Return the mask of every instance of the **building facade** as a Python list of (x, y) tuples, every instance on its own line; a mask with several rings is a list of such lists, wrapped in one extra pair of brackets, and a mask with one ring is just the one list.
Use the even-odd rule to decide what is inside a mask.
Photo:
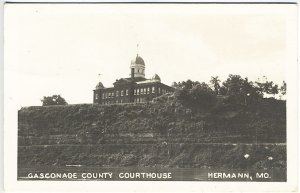
[(169, 92), (173, 92), (174, 88), (166, 85), (162, 83), (160, 77), (156, 74), (150, 79), (145, 79), (145, 63), (143, 59), (138, 55), (131, 61), (130, 68), (130, 78), (123, 78), (116, 80), (113, 87), (105, 88), (103, 84), (100, 81), (93, 92), (93, 103), (104, 104), (127, 103), (135, 103), (151, 101), (154, 98)]

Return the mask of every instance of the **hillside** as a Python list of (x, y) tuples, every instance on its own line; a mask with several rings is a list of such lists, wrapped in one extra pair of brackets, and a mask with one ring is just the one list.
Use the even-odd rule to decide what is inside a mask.
[[(22, 108), (19, 112), (18, 164), (23, 166), (38, 165), (58, 165), (77, 164), (91, 166), (113, 167), (122, 166), (145, 166), (149, 167), (158, 166), (164, 167), (231, 168), (286, 168), (286, 102), (273, 99), (265, 99), (254, 105), (248, 106), (226, 104), (221, 100), (211, 109), (202, 109), (188, 108), (176, 101), (172, 95), (165, 95), (152, 102), (148, 103), (104, 105), (91, 104)], [(245, 159), (244, 154), (250, 154), (249, 159)]]

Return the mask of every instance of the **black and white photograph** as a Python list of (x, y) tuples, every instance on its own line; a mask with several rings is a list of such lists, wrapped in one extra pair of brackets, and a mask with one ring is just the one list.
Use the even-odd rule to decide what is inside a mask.
[[(181, 181), (192, 183), (191, 189), (203, 182), (210, 182), (209, 188), (215, 183), (259, 182), (262, 186), (279, 190), (295, 190), (297, 164), (297, 104), (297, 73), (297, 3), (265, 4), (144, 3), (5, 3), (4, 47), (5, 63), (5, 128), (6, 162), (12, 170), (6, 174), (10, 188), (14, 184), (32, 182), (61, 182), (102, 183), (126, 181), (137, 183), (169, 182), (174, 184)], [(270, 186), (270, 181), (276, 185)], [(236, 186), (231, 184), (227, 188)]]

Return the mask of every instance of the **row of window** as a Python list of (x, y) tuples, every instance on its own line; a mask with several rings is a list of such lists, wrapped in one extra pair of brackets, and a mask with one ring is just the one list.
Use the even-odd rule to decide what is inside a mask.
[[(125, 95), (126, 96), (128, 96), (129, 92), (129, 90), (127, 89), (125, 90), (120, 90), (122, 91), (117, 90), (116, 92), (112, 92), (102, 93), (102, 99), (113, 98), (114, 98), (114, 96), (118, 97), (121, 96), (121, 97)], [(145, 88), (140, 88), (134, 89), (134, 95), (139, 95), (155, 93), (155, 87), (147, 87)], [(161, 94), (165, 94), (167, 91), (164, 89), (158, 88), (158, 93)], [(97, 93), (95, 97), (96, 99), (96, 101), (99, 97), (99, 96)]]
[[(112, 101), (103, 101), (102, 104), (111, 104), (118, 103), (116, 104), (120, 103), (124, 103), (124, 102), (121, 98), (120, 100)], [(136, 98), (135, 97), (134, 102), (146, 102), (146, 99), (144, 98)]]
[[(152, 90), (151, 87), (146, 87), (148, 88), (142, 88), (134, 89), (134, 95), (141, 95), (146, 94), (155, 93), (155, 87), (152, 87)], [(160, 92), (160, 87), (159, 90)]]
[[(102, 104), (114, 104), (114, 101), (103, 101)], [(123, 100), (121, 98), (120, 100), (116, 100), (116, 103), (123, 103)]]

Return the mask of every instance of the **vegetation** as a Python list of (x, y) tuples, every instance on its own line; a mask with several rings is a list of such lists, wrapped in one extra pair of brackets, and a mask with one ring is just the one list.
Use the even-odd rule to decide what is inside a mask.
[(46, 96), (48, 97), (44, 96), (45, 97), (41, 100), (42, 102), (42, 106), (60, 105), (67, 105), (67, 104), (66, 100), (59, 95), (53, 95), (51, 96)]
[(268, 81), (266, 77), (264, 77), (255, 82), (249, 81), (248, 78), (243, 78), (239, 75), (233, 75), (231, 74), (222, 84), (218, 76), (214, 77), (211, 77), (210, 86), (208, 84), (190, 80), (179, 82), (178, 83), (174, 82), (172, 86), (176, 88), (175, 94), (178, 100), (179, 100), (184, 104), (192, 106), (204, 107), (204, 105), (208, 106), (212, 106), (216, 100), (215, 101), (216, 95), (219, 96), (227, 97), (231, 103), (246, 105), (257, 103), (264, 98), (265, 95), (271, 94), (275, 98), (276, 95), (280, 93), (281, 94), (280, 98), (286, 94), (286, 82), (283, 81), (282, 86), (280, 87), (272, 81)]
[(175, 96), (179, 101), (188, 106), (194, 108), (201, 108), (206, 109), (213, 106), (215, 104), (216, 100), (216, 95), (214, 91), (205, 83), (194, 83), (190, 90), (189, 87), (184, 87), (180, 89), (176, 89), (175, 92)]

